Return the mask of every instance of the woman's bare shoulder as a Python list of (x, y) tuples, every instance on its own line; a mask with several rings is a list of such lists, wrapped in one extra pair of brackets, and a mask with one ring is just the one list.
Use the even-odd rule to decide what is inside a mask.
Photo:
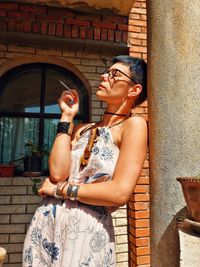
[(147, 127), (147, 121), (144, 117), (137, 115), (133, 115), (135, 116), (132, 116), (126, 120), (125, 125), (124, 123), (125, 128), (128, 127), (140, 126)]
[(127, 119), (125, 123), (124, 124), (121, 135), (122, 139), (124, 137), (126, 138), (130, 136), (134, 137), (133, 138), (140, 133), (140, 135), (147, 135), (148, 129), (148, 127), (146, 119), (143, 117), (138, 115), (134, 115)]

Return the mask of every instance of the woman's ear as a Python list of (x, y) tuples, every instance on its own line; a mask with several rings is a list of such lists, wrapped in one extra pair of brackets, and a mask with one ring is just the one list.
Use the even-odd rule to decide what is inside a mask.
[(129, 97), (137, 96), (141, 93), (142, 89), (142, 86), (139, 84), (137, 84), (133, 86), (129, 89), (128, 96)]

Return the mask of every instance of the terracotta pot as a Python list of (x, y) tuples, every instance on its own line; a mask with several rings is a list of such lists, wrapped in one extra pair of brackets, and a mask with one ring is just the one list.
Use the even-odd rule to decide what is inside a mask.
[(15, 166), (16, 165), (12, 165), (6, 164), (8, 165), (0, 164), (0, 177), (12, 177), (14, 176)]
[(181, 184), (184, 196), (187, 206), (189, 214), (194, 221), (199, 222), (200, 222), (200, 179), (193, 177), (180, 177), (176, 179), (181, 183)]

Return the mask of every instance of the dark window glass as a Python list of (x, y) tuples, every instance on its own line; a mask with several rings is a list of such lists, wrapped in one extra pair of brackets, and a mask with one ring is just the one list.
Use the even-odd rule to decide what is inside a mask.
[[(2, 76), (0, 80), (0, 163), (7, 163), (18, 158), (22, 157), (25, 152), (25, 143), (31, 141), (39, 146), (44, 147), (50, 151), (55, 136), (57, 123), (60, 117), (60, 110), (57, 102), (60, 95), (64, 88), (59, 82), (59, 79), (63, 81), (71, 88), (76, 88), (78, 91), (80, 99), (80, 109), (75, 120), (77, 122), (87, 122), (89, 118), (89, 99), (87, 89), (79, 78), (73, 73), (71, 71), (55, 65), (42, 63), (43, 64), (29, 64), (14, 68)], [(44, 162), (44, 169), (48, 169), (47, 158)]]

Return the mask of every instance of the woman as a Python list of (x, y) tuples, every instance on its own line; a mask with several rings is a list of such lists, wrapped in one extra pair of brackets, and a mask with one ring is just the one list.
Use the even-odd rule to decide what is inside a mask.
[(105, 74), (101, 75), (101, 81), (96, 94), (99, 99), (107, 103), (107, 108), (101, 122), (76, 126), (73, 132), (73, 119), (78, 112), (79, 100), (76, 90), (64, 91), (59, 100), (59, 104), (62, 113), (56, 136), (49, 160), (50, 172), (50, 177), (45, 180), (39, 191), (40, 196), (54, 196), (44, 198), (43, 202), (36, 212), (31, 223), (24, 243), (23, 266), (36, 267), (40, 266), (75, 267), (85, 266), (98, 267), (116, 266), (114, 235), (111, 215), (112, 211), (127, 203), (134, 189), (141, 171), (146, 154), (147, 138), (147, 127), (146, 122), (142, 117), (131, 114), (135, 106), (143, 102), (146, 98), (146, 64), (143, 60), (126, 56), (119, 56), (113, 59), (113, 64)]

